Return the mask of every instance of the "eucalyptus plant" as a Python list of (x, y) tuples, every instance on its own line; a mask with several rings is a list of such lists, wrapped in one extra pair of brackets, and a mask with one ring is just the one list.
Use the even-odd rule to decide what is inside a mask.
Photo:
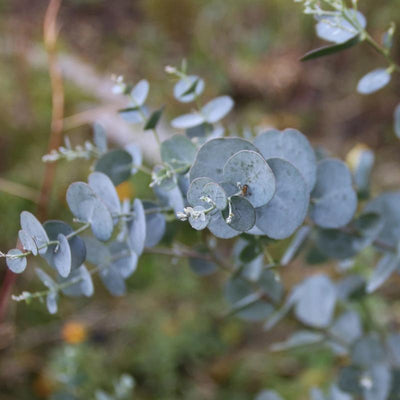
[[(221, 96), (202, 103), (201, 98), (205, 84), (202, 78), (188, 73), (185, 62), (180, 68), (167, 66), (166, 72), (176, 80), (173, 91), (176, 101), (191, 104), (191, 111), (170, 121), (177, 133), (162, 142), (157, 132), (164, 108), (152, 109), (147, 102), (150, 85), (146, 79), (131, 85), (116, 77), (114, 91), (126, 95), (129, 105), (119, 111), (120, 117), (153, 133), (160, 152), (160, 162), (152, 167), (144, 165), (140, 148), (134, 142), (118, 149), (108, 147), (106, 131), (99, 125), (95, 124), (93, 141), (74, 148), (69, 143), (43, 157), (43, 161), (74, 160), (81, 158), (92, 160), (92, 167), (86, 182), (73, 182), (68, 189), (65, 197), (73, 218), (68, 222), (53, 220), (42, 223), (31, 213), (23, 211), (20, 218), (19, 247), (2, 254), (10, 270), (18, 274), (25, 271), (30, 257), (42, 257), (47, 265), (46, 269), (35, 269), (45, 288), (42, 292), (25, 292), (12, 297), (17, 301), (45, 300), (50, 313), (56, 313), (60, 296), (92, 296), (94, 292), (93, 275), (97, 273), (110, 294), (117, 296), (125, 294), (127, 280), (135, 271), (141, 254), (148, 252), (186, 257), (194, 271), (201, 276), (214, 274), (219, 268), (230, 272), (224, 291), (231, 313), (249, 322), (261, 321), (267, 331), (284, 318), (293, 317), (298, 321), (298, 330), (285, 340), (272, 346), (271, 351), (284, 351), (300, 346), (326, 347), (339, 357), (347, 356), (348, 364), (340, 369), (337, 377), (327, 393), (315, 387), (310, 394), (312, 400), (395, 400), (400, 398), (400, 335), (378, 321), (371, 320), (368, 309), (368, 296), (380, 288), (392, 275), (400, 271), (400, 191), (386, 192), (371, 198), (370, 177), (375, 155), (367, 148), (361, 151), (351, 169), (342, 161), (315, 150), (303, 133), (296, 129), (270, 129), (259, 132), (247, 139), (230, 135), (221, 123), (232, 110), (234, 102), (230, 96)], [(365, 19), (354, 6), (350, 10), (341, 0), (311, 1), (304, 1), (305, 11), (317, 16), (317, 35), (336, 43), (333, 47), (311, 53), (306, 58), (331, 53), (363, 40), (370, 41), (365, 31)], [(176, 242), (168, 252), (158, 246), (169, 222), (177, 219), (204, 233), (202, 248), (190, 249)], [(280, 277), (281, 268), (289, 268), (294, 259), (301, 256), (310, 264), (335, 261), (338, 267), (334, 278), (327, 273), (316, 272), (293, 287), (284, 287)], [(149, 174), (154, 197), (151, 201), (138, 199), (120, 201), (115, 187), (129, 179), (139, 171)], [(364, 93), (379, 88), (397, 68), (391, 63), (385, 73), (375, 72), (359, 81), (359, 91)], [(279, 260), (271, 256), (268, 248), (280, 240), (286, 249)], [(280, 396), (272, 390), (263, 390), (255, 400), (280, 400)], [(219, 240), (232, 238), (229, 257), (220, 252)], [(365, 254), (377, 261), (375, 266), (359, 266), (358, 261)], [(329, 9), (320, 8), (324, 3)]]

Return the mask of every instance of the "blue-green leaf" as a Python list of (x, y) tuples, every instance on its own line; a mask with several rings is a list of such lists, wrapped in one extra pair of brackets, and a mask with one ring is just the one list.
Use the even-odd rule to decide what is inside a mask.
[(25, 269), (27, 265), (27, 263), (26, 256), (19, 256), (24, 253), (21, 250), (17, 249), (12, 249), (7, 252), (7, 254), (6, 263), (9, 269), (13, 272), (19, 274), (17, 273), (22, 273)]
[[(76, 269), (82, 265), (86, 258), (86, 248), (85, 244), (82, 239), (78, 236), (74, 236), (69, 239), (69, 245), (71, 252), (71, 268), (72, 270)], [(43, 226), (48, 236), (51, 241), (57, 240), (59, 233), (67, 236), (73, 232), (73, 229), (67, 224), (62, 221), (51, 220), (45, 222)], [(54, 261), (56, 245), (49, 245), (47, 251), (43, 256), (49, 265), (56, 269), (56, 266)]]
[(124, 150), (116, 149), (117, 150), (112, 150), (104, 154), (97, 162), (95, 168), (96, 171), (102, 172), (108, 176), (111, 180), (115, 186), (129, 179), (133, 165), (133, 161), (132, 157), (130, 153)]
[(142, 79), (135, 85), (131, 91), (130, 95), (135, 106), (142, 106), (145, 102), (147, 98), (149, 90), (149, 83), (146, 79)]
[(171, 165), (175, 168), (184, 167), (185, 165), (189, 166), (193, 164), (196, 154), (197, 150), (195, 145), (186, 137), (178, 134), (162, 142), (160, 151), (161, 155), (162, 161)]
[(216, 183), (220, 183), (224, 181), (223, 172), (224, 165), (232, 155), (242, 150), (249, 150), (257, 152), (257, 148), (249, 142), (243, 139), (237, 138), (221, 138), (217, 139), (213, 139), (205, 143), (198, 152), (194, 163), (190, 170), (190, 182), (199, 177), (207, 177)]
[(57, 237), (59, 244), (55, 248), (53, 259), (54, 265), (61, 277), (66, 277), (70, 274), (71, 268), (71, 259), (72, 259), (70, 246), (68, 240), (65, 235), (60, 233)]
[(146, 236), (146, 217), (143, 205), (140, 199), (135, 199), (133, 203), (133, 209), (134, 215), (132, 221), (128, 222), (129, 230), (129, 240), (130, 246), (135, 253), (139, 256), (142, 254), (144, 248)]
[(171, 126), (177, 129), (186, 129), (194, 127), (199, 125), (205, 122), (205, 119), (203, 115), (197, 112), (192, 112), (194, 113), (185, 114), (175, 118), (171, 121)]
[(34, 215), (27, 211), (23, 211), (20, 216), (20, 221), (22, 230), (26, 231), (34, 240), (38, 248), (39, 254), (44, 254), (47, 248), (46, 244), (47, 244), (49, 240), (45, 230), (42, 225), (37, 219)]
[(362, 77), (358, 83), (357, 87), (357, 91), (361, 94), (370, 94), (376, 92), (384, 87), (390, 82), (391, 78), (391, 73), (387, 69), (383, 68), (379, 68), (372, 71)]
[(99, 172), (94, 172), (88, 176), (88, 181), (89, 185), (93, 190), (98, 197), (102, 200), (112, 214), (121, 214), (121, 206), (119, 198), (116, 190), (110, 178), (106, 174)]
[(293, 164), (301, 173), (307, 184), (309, 192), (313, 189), (316, 179), (316, 169), (317, 171), (316, 157), (314, 151), (306, 137), (300, 132), (294, 129), (286, 129), (282, 131), (271, 129), (262, 133), (255, 138), (254, 144), (261, 153), (263, 157), (267, 160), (271, 158), (281, 158)]
[(230, 198), (231, 207), (231, 211), (228, 206), (222, 213), (226, 223), (232, 228), (240, 232), (244, 232), (249, 230), (255, 225), (256, 217), (256, 213), (254, 208), (250, 202), (246, 199), (242, 197), (238, 196), (234, 196)]
[(239, 192), (243, 187), (242, 194), (254, 207), (259, 207), (268, 203), (272, 198), (275, 192), (275, 177), (269, 165), (259, 153), (247, 150), (243, 150), (236, 153), (229, 158), (224, 166), (223, 173), (224, 181), (237, 185)]
[(361, 39), (359, 35), (356, 36), (346, 41), (338, 44), (328, 46), (324, 46), (310, 51), (305, 54), (300, 60), (302, 61), (306, 61), (333, 54), (344, 50), (352, 47), (359, 43)]
[[(319, 15), (317, 18), (319, 21), (316, 26), (317, 35), (321, 38), (325, 40), (337, 43), (343, 43), (347, 41), (360, 33), (359, 27), (351, 23), (347, 19), (340, 15), (340, 12), (337, 12), (337, 15)], [(358, 11), (352, 10), (348, 10), (348, 18), (357, 18), (357, 24), (362, 28), (366, 28), (366, 18)]]
[(267, 204), (261, 207), (256, 209), (257, 217), (256, 225), (266, 234), (270, 237), (276, 239), (282, 239), (290, 236), (303, 223), (307, 213), (309, 202), (309, 194), (307, 185), (299, 171), (291, 164), (282, 159), (275, 158), (267, 160), (276, 179), (276, 191), (271, 201)]
[(164, 108), (164, 107), (161, 108), (152, 112), (152, 113), (146, 122), (146, 123), (143, 129), (146, 131), (147, 130), (154, 130), (157, 126), (162, 115)]
[(179, 101), (185, 103), (191, 102), (196, 98), (203, 92), (204, 88), (204, 83), (203, 79), (202, 79), (197, 76), (193, 75), (189, 75), (181, 79), (175, 84), (174, 89), (174, 97)]
[(34, 240), (30, 234), (23, 230), (19, 230), (18, 236), (24, 250), (29, 251), (31, 251), (34, 256), (38, 255), (38, 249), (36, 244)]
[(314, 222), (318, 225), (325, 228), (338, 228), (343, 226), (350, 222), (356, 210), (357, 204), (357, 197), (352, 185), (352, 177), (350, 172), (345, 164), (339, 160), (333, 159), (324, 159), (318, 163), (317, 178), (316, 184), (311, 196), (312, 200), (311, 204), (310, 215)]
[(234, 105), (232, 98), (228, 96), (220, 96), (210, 101), (201, 109), (201, 113), (204, 117), (206, 122), (214, 124), (223, 118), (230, 112)]

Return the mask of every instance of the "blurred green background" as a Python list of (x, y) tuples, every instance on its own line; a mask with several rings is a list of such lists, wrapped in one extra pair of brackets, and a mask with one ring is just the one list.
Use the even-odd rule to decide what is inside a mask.
[[(66, 130), (74, 144), (81, 143), (91, 135), (91, 115), (76, 122), (77, 114), (113, 104), (113, 95), (101, 89), (99, 81), (109, 85), (111, 73), (124, 75), (127, 83), (146, 78), (151, 82), (150, 104), (156, 107), (166, 103), (166, 115), (171, 118), (188, 109), (175, 101), (172, 95), (173, 83), (163, 70), (166, 65), (179, 65), (184, 57), (188, 61), (189, 71), (203, 77), (206, 82), (205, 100), (219, 94), (230, 94), (236, 102), (235, 112), (227, 121), (228, 129), (239, 134), (250, 127), (274, 126), (278, 128), (294, 127), (304, 132), (314, 144), (324, 146), (335, 156), (343, 157), (360, 141), (377, 151), (377, 163), (374, 174), (373, 191), (400, 187), (399, 144), (392, 131), (392, 112), (399, 99), (399, 81), (397, 77), (386, 89), (365, 98), (354, 91), (360, 76), (385, 62), (373, 50), (362, 45), (338, 55), (303, 64), (298, 61), (303, 53), (322, 44), (315, 35), (313, 18), (302, 15), (301, 6), (289, 0), (64, 0), (59, 17), (60, 31), (58, 49), (64, 73)], [(58, 371), (71, 346), (78, 354), (75, 373), (80, 377), (78, 399), (94, 399), (95, 389), (110, 389), (112, 381), (125, 372), (136, 379), (135, 399), (245, 400), (266, 387), (275, 389), (289, 400), (307, 400), (310, 386), (328, 384), (342, 360), (335, 360), (330, 352), (302, 350), (290, 353), (269, 353), (270, 344), (285, 337), (294, 327), (288, 322), (268, 333), (263, 332), (261, 325), (245, 323), (234, 317), (224, 317), (228, 309), (223, 298), (223, 286), (227, 276), (220, 273), (207, 278), (197, 278), (184, 261), (144, 255), (135, 274), (130, 278), (128, 296), (112, 299), (96, 280), (96, 295), (88, 300), (61, 299), (60, 313), (50, 317), (42, 304), (10, 304), (5, 322), (0, 325), (0, 400), (48, 399), (60, 389)], [(16, 195), (12, 183), (21, 183), (31, 198), (40, 189), (44, 167), (40, 157), (46, 153), (51, 121), (51, 90), (43, 43), (43, 19), (48, 2), (43, 0), (0, 0), (0, 208), (1, 212), (0, 249), (15, 247), (20, 212), (25, 209), (35, 212), (35, 202)], [(58, 165), (56, 182), (48, 211), (48, 218), (69, 218), (64, 199), (65, 190), (73, 179), (86, 179), (90, 162), (62, 163)], [(399, 0), (378, 1), (359, 1), (373, 37), (380, 38), (391, 20), (400, 23)], [(32, 260), (28, 271), (18, 279), (12, 293), (40, 287), (32, 271), (36, 260)], [(169, 230), (177, 231), (180, 239), (191, 246), (201, 241), (201, 236), (176, 223)], [(145, 176), (139, 174), (131, 181), (129, 189), (133, 195), (150, 196)], [(289, 284), (311, 270), (298, 261), (282, 276)], [(110, 139), (119, 142), (118, 126), (110, 125)], [(132, 128), (130, 141), (141, 140), (142, 133)], [(395, 59), (399, 59), (399, 40), (395, 40)], [(1, 263), (0, 281), (4, 278), (5, 264)], [(163, 138), (170, 134), (165, 123)]]

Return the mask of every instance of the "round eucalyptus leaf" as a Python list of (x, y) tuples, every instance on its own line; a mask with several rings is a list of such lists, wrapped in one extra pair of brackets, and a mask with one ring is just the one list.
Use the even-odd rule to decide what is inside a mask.
[(155, 194), (160, 201), (160, 203), (164, 206), (170, 207), (174, 210), (175, 214), (182, 211), (184, 207), (184, 201), (182, 193), (177, 185), (169, 190), (165, 190), (161, 187), (157, 186), (153, 186), (153, 190)]
[(296, 167), (303, 177), (307, 184), (308, 190), (311, 192), (315, 184), (317, 166), (315, 153), (306, 137), (299, 131), (295, 129), (286, 129), (283, 131), (272, 129), (258, 135), (254, 140), (254, 144), (268, 163), (270, 158), (280, 158), (286, 160)]
[(357, 87), (357, 91), (361, 94), (370, 94), (375, 92), (386, 86), (390, 82), (391, 78), (391, 75), (386, 68), (380, 68), (372, 71), (362, 77), (358, 83)]
[(246, 191), (242, 190), (242, 195), (255, 207), (259, 207), (268, 203), (272, 198), (275, 192), (275, 177), (269, 165), (259, 153), (247, 150), (243, 150), (236, 153), (229, 158), (224, 166), (223, 173), (224, 181), (237, 185), (239, 189), (246, 187)]
[(275, 177), (276, 185), (276, 191), (273, 198), (268, 204), (256, 209), (256, 226), (268, 236), (274, 239), (282, 239), (291, 236), (299, 226), (303, 223), (308, 211), (309, 201), (309, 192), (306, 183), (301, 174), (291, 163), (279, 158), (270, 158), (268, 162)]
[(355, 344), (352, 349), (351, 358), (354, 364), (361, 367), (365, 367), (372, 366), (377, 363), (384, 362), (386, 357), (385, 350), (378, 336), (374, 333), (371, 333), (360, 338)]
[(111, 264), (112, 260), (110, 251), (108, 246), (103, 243), (92, 237), (84, 237), (84, 241), (87, 251), (87, 256), (86, 258), (88, 262), (96, 266), (102, 267)]
[(74, 216), (81, 221), (87, 222), (90, 218), (92, 214), (95, 205), (98, 200), (95, 193), (91, 187), (87, 184), (83, 182), (74, 182), (68, 187), (66, 195), (66, 199), (69, 207)]
[(360, 317), (358, 313), (354, 311), (346, 311), (337, 318), (329, 329), (329, 332), (332, 336), (333, 340), (337, 339), (342, 343), (350, 345), (355, 341), (362, 336), (362, 325)]
[(133, 166), (132, 165), (131, 173), (132, 175), (137, 173), (139, 167), (143, 166), (142, 165), (143, 158), (141, 150), (135, 143), (130, 143), (123, 148), (130, 154), (132, 158), (132, 162)]
[(224, 165), (232, 155), (242, 150), (246, 150), (257, 151), (256, 147), (246, 140), (238, 138), (221, 138), (217, 139), (213, 139), (205, 143), (200, 149), (197, 154), (195, 161), (190, 170), (190, 182), (199, 177), (207, 177), (216, 183), (220, 183), (224, 181), (223, 172)]
[(364, 237), (350, 234), (350, 233), (335, 229), (318, 229), (316, 243), (318, 249), (325, 255), (332, 258), (340, 260), (345, 260), (353, 257), (368, 245), (369, 239)]
[(72, 270), (70, 275), (66, 278), (62, 278), (58, 281), (62, 285), (72, 282), (72, 284), (63, 287), (62, 291), (66, 296), (75, 297), (83, 296), (88, 297), (92, 296), (94, 292), (94, 288), (92, 279), (90, 274), (85, 265), (81, 265), (79, 268)]
[(143, 252), (146, 236), (146, 217), (144, 208), (142, 203), (140, 199), (135, 199), (133, 203), (133, 209), (134, 215), (132, 221), (129, 221), (128, 225), (129, 233), (129, 242), (131, 249), (135, 252), (137, 256), (140, 256)]
[(204, 194), (204, 189), (205, 185), (212, 182), (211, 178), (205, 177), (201, 177), (194, 179), (190, 184), (187, 194), (187, 199), (190, 205), (195, 206), (200, 205), (206, 208), (208, 204), (204, 201), (200, 199)]
[(107, 175), (115, 186), (129, 179), (133, 165), (133, 160), (131, 154), (127, 151), (120, 149), (115, 149), (117, 150), (112, 150), (104, 154), (97, 162), (95, 168), (96, 171), (102, 172)]
[(191, 102), (203, 92), (204, 88), (204, 83), (203, 79), (202, 79), (197, 76), (193, 75), (189, 75), (181, 79), (175, 84), (174, 89), (174, 97), (179, 101), (185, 103)]
[(200, 258), (191, 258), (193, 257), (189, 258), (189, 265), (193, 272), (196, 274), (200, 276), (208, 276), (216, 272), (218, 268), (218, 267), (214, 262)]
[(344, 260), (353, 257), (374, 241), (378, 236), (383, 226), (383, 220), (378, 214), (368, 212), (363, 214), (355, 220), (353, 224), (355, 232), (344, 232), (343, 230), (331, 229), (319, 229), (317, 232), (317, 238), (316, 243), (319, 250), (325, 255), (335, 259)]
[(348, 224), (351, 220), (357, 208), (357, 196), (352, 186), (352, 176), (346, 165), (342, 161), (334, 159), (324, 159), (318, 163), (317, 176), (317, 181), (311, 196), (312, 198), (310, 211), (310, 215), (313, 221), (322, 228), (338, 228)]
[(225, 298), (234, 310), (236, 309), (235, 314), (241, 318), (248, 321), (259, 321), (265, 319), (273, 313), (274, 307), (269, 303), (264, 300), (259, 298), (259, 294), (254, 292), (254, 287), (248, 282), (244, 280), (239, 276), (230, 278), (228, 281), (225, 288)]
[[(392, 382), (392, 376), (390, 367), (386, 363), (376, 364), (371, 367), (366, 375), (367, 379), (372, 383), (367, 385), (367, 387), (363, 386), (364, 398), (366, 400), (387, 400), (391, 390)], [(363, 380), (361, 382), (361, 387), (362, 385)]]
[(12, 249), (7, 252), (6, 263), (9, 269), (13, 272), (17, 274), (22, 273), (25, 269), (27, 265), (27, 261), (26, 256), (19, 256), (24, 253), (21, 250), (17, 249)]
[(383, 221), (383, 226), (379, 234), (380, 240), (390, 246), (396, 246), (400, 239), (400, 191), (396, 192), (388, 192), (380, 195), (369, 202), (365, 207), (364, 212), (374, 212), (380, 215)]
[[(317, 35), (322, 39), (336, 43), (341, 43), (345, 42), (359, 34), (359, 29), (360, 28), (356, 27), (345, 18), (338, 13), (335, 15), (329, 15), (323, 14), (318, 17), (319, 22), (317, 23), (316, 28)], [(348, 10), (349, 16), (351, 18), (356, 18), (359, 24), (362, 28), (366, 28), (366, 20), (364, 16), (358, 11), (352, 10)]]
[(351, 365), (340, 369), (342, 370), (339, 371), (338, 382), (339, 388), (343, 390), (348, 393), (356, 395), (362, 395), (362, 388), (360, 383), (363, 377), (363, 370), (359, 367)]
[(232, 228), (226, 223), (221, 211), (216, 212), (212, 217), (211, 215), (211, 219), (207, 227), (211, 232), (215, 236), (218, 238), (225, 239), (229, 239), (239, 235), (239, 231), (236, 230)]
[(132, 275), (135, 271), (137, 266), (138, 259), (138, 255), (130, 249), (127, 243), (115, 241), (109, 246), (112, 260), (112, 265), (120, 272), (121, 276), (125, 279)]
[(38, 249), (36, 244), (34, 240), (30, 234), (23, 230), (20, 230), (18, 234), (19, 239), (22, 245), (24, 250), (29, 251), (35, 256), (38, 254)]
[(230, 112), (234, 105), (234, 102), (231, 97), (227, 96), (220, 96), (210, 101), (201, 109), (201, 113), (204, 117), (207, 122), (212, 124), (217, 122), (226, 116)]
[(222, 210), (226, 208), (227, 204), (227, 197), (225, 192), (223, 188), (218, 184), (214, 182), (208, 182), (203, 188), (203, 196), (205, 196), (212, 200), (212, 201), (217, 209)]
[(162, 142), (160, 151), (161, 155), (162, 161), (171, 165), (175, 168), (182, 167), (186, 165), (192, 165), (194, 161), (196, 154), (197, 150), (195, 145), (187, 137), (178, 134)]
[(101, 269), (99, 273), (100, 278), (102, 282), (107, 289), (112, 295), (117, 296), (121, 296), (125, 294), (126, 290), (125, 280), (118, 269), (118, 267), (112, 264)]
[(92, 213), (89, 220), (91, 227), (93, 233), (96, 238), (101, 241), (106, 241), (110, 239), (112, 235), (113, 231), (114, 225), (113, 219), (110, 212), (106, 206), (101, 200), (97, 200), (94, 204), (93, 208)]
[(70, 274), (71, 268), (71, 262), (72, 258), (70, 246), (68, 240), (65, 235), (60, 233), (57, 237), (59, 243), (56, 247), (53, 255), (53, 259), (54, 265), (57, 271), (61, 276), (65, 278)]
[(149, 83), (147, 80), (143, 79), (137, 83), (131, 91), (130, 95), (135, 106), (142, 106), (145, 102), (147, 98), (149, 90)]
[(194, 113), (185, 114), (178, 117), (177, 117), (171, 121), (171, 125), (173, 128), (180, 129), (186, 129), (194, 127), (199, 125), (205, 122), (205, 119), (203, 115), (199, 113), (193, 112)]
[(238, 196), (234, 196), (230, 198), (231, 208), (231, 218), (229, 218), (229, 207), (226, 208), (222, 213), (226, 223), (232, 228), (240, 232), (244, 232), (249, 230), (255, 225), (256, 217), (256, 213), (254, 208), (250, 202), (246, 199), (242, 197)]
[(20, 222), (22, 230), (26, 231), (33, 239), (37, 245), (39, 254), (44, 254), (47, 248), (47, 244), (49, 240), (45, 230), (42, 225), (37, 219), (34, 215), (27, 211), (23, 211), (20, 216)]
[[(69, 239), (69, 245), (71, 252), (71, 268), (72, 270), (76, 269), (82, 265), (86, 259), (86, 247), (84, 242), (80, 236), (74, 236)], [(45, 222), (43, 226), (48, 236), (51, 241), (58, 240), (58, 235), (61, 234), (67, 236), (73, 232), (73, 229), (67, 224), (62, 221), (51, 220)], [(54, 261), (56, 245), (53, 244), (48, 246), (47, 252), (43, 256), (48, 264), (54, 268), (56, 268), (55, 261)]]
[[(156, 246), (160, 242), (164, 235), (166, 228), (166, 223), (165, 216), (161, 213), (146, 213), (146, 230), (145, 247), (151, 247), (149, 248)], [(143, 205), (146, 210), (154, 209), (158, 207), (155, 203), (149, 202), (143, 202)]]
[(94, 172), (88, 176), (88, 181), (89, 185), (93, 190), (98, 197), (102, 200), (112, 214), (121, 214), (121, 206), (119, 198), (116, 190), (110, 178), (106, 174), (99, 172)]
[(332, 319), (336, 303), (337, 296), (335, 287), (329, 278), (324, 275), (316, 275), (304, 280), (300, 285), (296, 287), (297, 296), (295, 308), (296, 317), (305, 324), (317, 328), (323, 328), (328, 327)]
[(201, 206), (196, 206), (192, 209), (196, 212), (202, 213), (198, 216), (196, 216), (190, 215), (188, 219), (189, 222), (192, 227), (197, 230), (202, 230), (206, 228), (210, 220), (210, 215), (208, 214), (204, 214), (205, 208)]

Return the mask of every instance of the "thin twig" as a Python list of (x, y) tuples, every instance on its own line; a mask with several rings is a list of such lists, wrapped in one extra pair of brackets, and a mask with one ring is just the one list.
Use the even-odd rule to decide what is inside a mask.
[[(50, 0), (49, 5), (46, 11), (44, 22), (44, 41), (48, 59), (49, 76), (51, 81), (52, 99), (52, 107), (51, 130), (48, 148), (48, 153), (56, 149), (61, 145), (63, 128), (64, 106), (64, 91), (62, 73), (58, 60), (56, 48), (56, 43), (58, 34), (57, 17), (61, 4), (61, 0)], [(40, 220), (45, 217), (55, 176), (56, 168), (56, 164), (50, 163), (45, 166), (44, 178), (42, 185), (38, 208), (38, 214)]]

